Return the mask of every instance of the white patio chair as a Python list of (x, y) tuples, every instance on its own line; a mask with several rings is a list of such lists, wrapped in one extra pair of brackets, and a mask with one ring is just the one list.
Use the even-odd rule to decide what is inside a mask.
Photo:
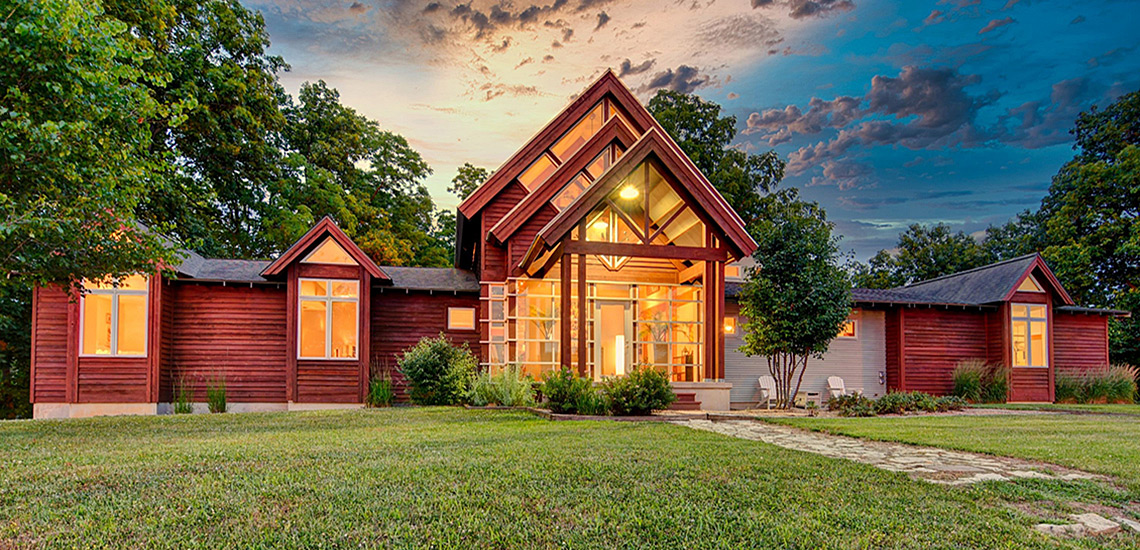
[(841, 377), (835, 376), (831, 376), (827, 378), (828, 390), (831, 397), (839, 397), (847, 394), (844, 381)]
[(774, 402), (776, 402), (776, 383), (775, 378), (769, 375), (759, 377), (758, 382), (760, 389), (760, 402), (765, 404), (766, 408), (771, 409)]

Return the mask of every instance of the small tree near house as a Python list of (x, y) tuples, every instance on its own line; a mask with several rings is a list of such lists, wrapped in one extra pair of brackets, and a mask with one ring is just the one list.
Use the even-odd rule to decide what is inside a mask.
[(785, 189), (765, 196), (762, 201), (762, 214), (751, 224), (750, 232), (759, 245), (754, 255), (757, 266), (749, 271), (740, 299), (741, 314), (745, 317), (742, 351), (751, 356), (766, 356), (770, 374), (776, 379), (776, 400), (786, 408), (790, 408), (800, 387), (808, 359), (813, 356), (821, 357), (840, 330), (850, 312), (850, 285), (847, 273), (840, 265), (838, 239), (832, 235), (833, 226), (817, 203), (802, 201), (795, 189)]

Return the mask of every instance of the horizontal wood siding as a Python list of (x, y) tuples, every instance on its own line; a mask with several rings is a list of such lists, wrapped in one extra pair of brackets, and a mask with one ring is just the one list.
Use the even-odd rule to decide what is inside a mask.
[(1009, 401), (1014, 402), (1050, 402), (1050, 381), (1049, 376), (1050, 368), (1012, 368), (1010, 376), (1011, 387)]
[(62, 403), (67, 401), (67, 383), (68, 295), (59, 287), (48, 287), (35, 289), (35, 308), (33, 312), (34, 348), (32, 352), (34, 364), (34, 376), (31, 395), (32, 402), (47, 403)]
[(477, 294), (430, 293), (421, 291), (408, 293), (396, 290), (373, 291), (372, 304), (372, 327), (371, 346), (374, 371), (383, 370), (389, 373), (394, 383), (399, 401), (406, 399), (406, 383), (396, 368), (400, 355), (425, 337), (436, 337), (442, 332), (457, 345), (466, 344), (477, 358), (481, 356), (479, 330), (447, 330), (447, 308), (452, 307), (480, 308), (480, 302)]
[[(886, 385), (880, 383), (880, 373), (884, 372), (886, 357), (884, 352), (886, 315), (883, 311), (855, 310), (851, 317), (856, 320), (856, 339), (837, 338), (832, 341), (823, 359), (809, 358), (800, 390), (820, 393), (825, 400), (828, 395), (827, 377), (834, 376), (842, 378), (848, 391), (859, 390), (870, 397), (882, 396), (886, 391)], [(735, 334), (725, 334), (725, 380), (732, 383), (730, 399), (736, 409), (754, 405), (759, 399), (758, 377), (769, 374), (766, 358), (761, 356), (749, 357), (738, 349), (743, 345), (743, 324), (746, 320), (740, 316), (738, 303), (725, 301), (725, 317), (735, 317), (737, 328)]]
[(986, 313), (986, 319), (987, 347), (986, 360), (991, 363), (1003, 365), (1006, 364), (1007, 338), (1006, 333), (1008, 329), (1008, 307), (1004, 306), (997, 311)]
[(77, 403), (147, 403), (147, 384), (148, 360), (143, 358), (87, 357), (80, 357), (78, 362)]
[[(483, 244), (490, 229), (528, 194), (521, 184), (510, 183), (502, 192), (495, 196), (481, 212), (481, 229), (479, 235), (479, 243)], [(481, 253), (482, 265), (480, 271), (480, 279), (501, 281), (505, 280), (510, 268), (507, 247), (499, 247), (486, 243)]]
[(361, 381), (359, 361), (319, 361), (300, 359), (297, 363), (297, 401), (304, 403), (360, 403), (359, 389)]
[(159, 402), (173, 402), (173, 377), (172, 372), (174, 324), (175, 306), (177, 302), (179, 285), (164, 281), (163, 288), (163, 299), (161, 303), (161, 324), (160, 353), (161, 359), (159, 371)]
[(921, 391), (937, 395), (950, 394), (953, 387), (951, 373), (960, 361), (987, 357), (986, 315), (978, 312), (915, 308), (906, 310), (904, 321), (902, 325), (904, 368), (902, 389), (906, 391)]
[(1053, 346), (1055, 370), (1060, 373), (1069, 373), (1074, 374), (1104, 367), (1109, 364), (1108, 347), (1108, 318), (1104, 316), (1060, 313), (1055, 313), (1053, 317)]
[(176, 289), (171, 322), (169, 377), (174, 383), (183, 378), (193, 389), (196, 401), (205, 401), (208, 381), (224, 375), (228, 400), (234, 402), (285, 402), (286, 328), (286, 292), (285, 288), (183, 284)]

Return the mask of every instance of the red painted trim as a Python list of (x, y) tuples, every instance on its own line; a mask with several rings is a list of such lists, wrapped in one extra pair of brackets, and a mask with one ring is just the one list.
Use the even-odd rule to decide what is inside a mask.
[(716, 327), (717, 337), (717, 379), (722, 380), (726, 379), (725, 362), (725, 344), (724, 321), (726, 308), (725, 307), (725, 262), (715, 262), (715, 268), (717, 275), (717, 305), (718, 315)]
[(361, 317), (358, 329), (358, 360), (360, 364), (359, 402), (364, 403), (368, 392), (371, 372), (371, 310), (371, 275), (361, 269), (360, 276), (360, 313)]
[(1035, 268), (1039, 268), (1052, 288), (1061, 298), (1065, 305), (1074, 305), (1075, 303), (1056, 277), (1052, 271), (1041, 256), (1037, 254), (1033, 262), (1017, 280), (1003, 299), (1003, 301), (1008, 301), (1012, 299), (1018, 288), (1022, 283), (1032, 272)]
[[(577, 254), (578, 280), (578, 305), (579, 309), (578, 320), (579, 329), (578, 336), (578, 349), (579, 353), (578, 368), (578, 372), (579, 376), (586, 376), (587, 372), (587, 355), (586, 336), (587, 332), (586, 323), (587, 314), (586, 310), (587, 304), (586, 296), (587, 292), (587, 263), (585, 255)], [(564, 258), (570, 258), (572, 255), (564, 255)]]
[(571, 324), (573, 316), (571, 311), (572, 295), (572, 268), (571, 261), (572, 255), (565, 255), (561, 258), (560, 271), (560, 308), (561, 312), (560, 327), (560, 365), (570, 368), (572, 347), (571, 336)]
[(898, 331), (899, 329), (898, 342), (899, 347), (898, 356), (898, 364), (899, 378), (898, 391), (903, 392), (907, 391), (906, 380), (906, 349), (905, 308), (900, 308), (898, 312), (899, 317), (898, 322)]
[(289, 264), (287, 268), (287, 299), (286, 322), (287, 337), (286, 362), (286, 401), (297, 401), (298, 344), (297, 307), (299, 290), (298, 285), (296, 264)]
[(261, 275), (266, 278), (282, 274), (288, 265), (298, 260), (305, 251), (322, 237), (328, 235), (341, 245), (354, 260), (374, 277), (381, 280), (390, 281), (389, 277), (342, 231), (330, 217), (326, 216), (272, 263), (262, 271)]
[(572, 241), (565, 244), (564, 253), (606, 255), (688, 260), (723, 261), (728, 259), (728, 252), (721, 248), (711, 248), (680, 246), (667, 246), (623, 243)]
[(146, 395), (147, 402), (158, 402), (161, 361), (161, 347), (162, 333), (161, 329), (162, 309), (162, 273), (157, 273), (149, 279), (148, 314), (148, 327), (149, 333), (147, 343), (147, 362), (148, 360)]
[(502, 245), (511, 237), (546, 204), (553, 199), (566, 183), (588, 166), (590, 162), (610, 146), (617, 143), (627, 149), (638, 139), (618, 118), (611, 118), (588, 142), (565, 163), (558, 167), (546, 181), (517, 204), (490, 229), (488, 237), (496, 244)]

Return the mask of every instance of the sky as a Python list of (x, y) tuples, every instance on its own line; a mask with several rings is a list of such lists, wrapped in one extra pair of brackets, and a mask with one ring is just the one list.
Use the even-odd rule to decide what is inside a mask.
[(946, 223), (974, 235), (1040, 203), (1057, 169), (1073, 156), (1071, 128), (1078, 113), (1140, 88), (1140, 34), (1135, 29), (1140, 3), (1134, 1), (945, 0), (893, 2), (857, 0), (434, 0), (243, 0), (264, 15), (272, 42), (270, 52), (284, 57), (291, 69), (280, 76), (287, 90), (295, 94), (303, 82), (323, 80), (340, 91), (342, 102), (408, 139), (434, 170), (426, 183), (438, 205), (453, 209), (459, 201), (445, 189), (463, 162), (494, 169), (503, 163), (574, 97), (609, 68), (644, 102), (661, 88), (697, 94), (736, 118), (739, 133), (733, 145), (749, 152), (776, 151), (788, 164), (783, 184), (822, 204), (842, 237), (842, 246), (861, 260), (895, 244), (898, 234), (912, 223)]

